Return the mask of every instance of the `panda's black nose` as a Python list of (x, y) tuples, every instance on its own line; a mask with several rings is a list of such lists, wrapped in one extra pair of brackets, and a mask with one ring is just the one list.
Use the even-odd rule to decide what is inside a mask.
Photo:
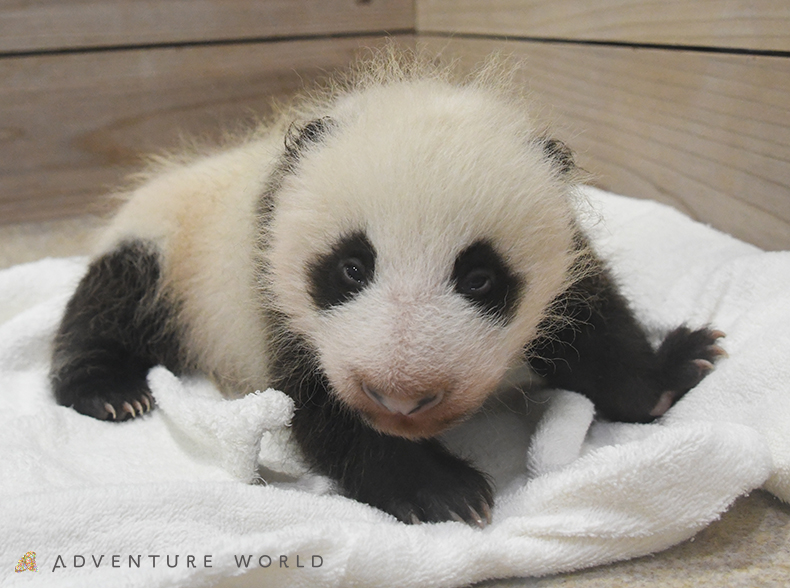
[(415, 397), (398, 394), (386, 394), (375, 388), (363, 382), (362, 387), (366, 395), (378, 404), (393, 414), (400, 414), (408, 416), (412, 416), (427, 410), (439, 404), (444, 396), (444, 392), (432, 393)]

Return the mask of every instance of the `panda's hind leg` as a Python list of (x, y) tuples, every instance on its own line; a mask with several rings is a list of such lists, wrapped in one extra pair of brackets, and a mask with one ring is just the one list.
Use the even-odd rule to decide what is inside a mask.
[(153, 245), (140, 241), (128, 241), (92, 262), (68, 304), (54, 343), (53, 361), (50, 378), (58, 404), (72, 407), (79, 412), (103, 420), (124, 420), (149, 412), (153, 406), (153, 399), (146, 381), (148, 369), (161, 363), (172, 369), (178, 368), (178, 339), (174, 325), (174, 302), (162, 294), (160, 257)]

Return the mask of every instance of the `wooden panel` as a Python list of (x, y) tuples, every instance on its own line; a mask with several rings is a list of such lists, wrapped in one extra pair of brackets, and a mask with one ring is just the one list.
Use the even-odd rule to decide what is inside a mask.
[(0, 10), (0, 51), (24, 51), (46, 49), (164, 43), (327, 34), (411, 30), (414, 26), (413, 0), (93, 0), (4, 1)]
[(417, 28), (420, 33), (441, 32), (507, 35), (526, 37), (628, 42), (632, 43), (722, 47), (782, 51), (790, 51), (790, 3), (784, 0), (678, 0), (657, 2), (653, 0), (601, 0), (594, 2), (579, 0), (556, 2), (545, 0), (420, 0), (417, 4)]
[[(360, 48), (381, 42), (378, 38), (322, 39), (270, 43), (50, 55), (0, 59), (0, 219), (5, 222), (57, 217), (84, 212), (106, 188), (114, 185), (140, 163), (139, 154), (179, 146), (182, 135), (218, 138), (224, 131), (269, 111), (269, 97), (290, 94), (310, 79), (348, 64)], [(401, 42), (412, 43), (407, 35)]]
[(664, 201), (741, 238), (770, 249), (790, 249), (790, 58), (731, 55), (595, 46), (588, 46), (420, 37), (420, 43), (451, 56), (461, 55), (463, 67), (471, 67), (493, 50), (503, 50), (525, 59), (519, 74), (556, 122), (560, 137), (577, 150), (581, 166), (593, 173), (599, 186), (620, 193)]

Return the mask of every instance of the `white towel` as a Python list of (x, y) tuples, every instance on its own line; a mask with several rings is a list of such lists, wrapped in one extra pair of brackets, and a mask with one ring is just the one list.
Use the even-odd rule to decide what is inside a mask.
[(668, 207), (589, 190), (593, 213), (587, 215), (596, 246), (606, 254), (640, 318), (654, 337), (684, 321), (695, 327), (710, 324), (728, 333), (722, 344), (730, 355), (657, 424), (633, 425), (595, 421), (591, 403), (570, 391), (526, 399), (510, 393), (446, 436), (446, 442), (492, 474), (498, 483), (493, 523), (483, 531), (453, 522), (409, 527), (372, 508), (336, 495), (328, 481), (305, 472), (295, 448), (287, 442), (287, 424), (293, 404), (279, 392), (267, 391), (237, 400), (223, 400), (205, 379), (179, 379), (160, 367), (148, 376), (159, 407), (153, 413), (126, 423), (102, 423), (55, 404), (46, 379), (50, 346), (63, 307), (85, 267), (85, 259), (50, 259), (0, 271), (0, 544), (0, 585), (105, 587), (222, 586), (460, 586), (487, 578), (538, 575), (576, 569), (658, 551), (688, 538), (718, 517), (737, 497), (761, 486), (790, 502), (790, 252), (766, 253), (694, 222)]

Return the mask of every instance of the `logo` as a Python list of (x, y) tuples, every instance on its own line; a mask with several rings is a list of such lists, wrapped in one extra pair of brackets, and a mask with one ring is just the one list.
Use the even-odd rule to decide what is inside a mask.
[(23, 572), (29, 570), (35, 572), (37, 571), (36, 557), (36, 553), (33, 551), (28, 551), (23, 557), (19, 559), (17, 564), (15, 568), (15, 572)]

